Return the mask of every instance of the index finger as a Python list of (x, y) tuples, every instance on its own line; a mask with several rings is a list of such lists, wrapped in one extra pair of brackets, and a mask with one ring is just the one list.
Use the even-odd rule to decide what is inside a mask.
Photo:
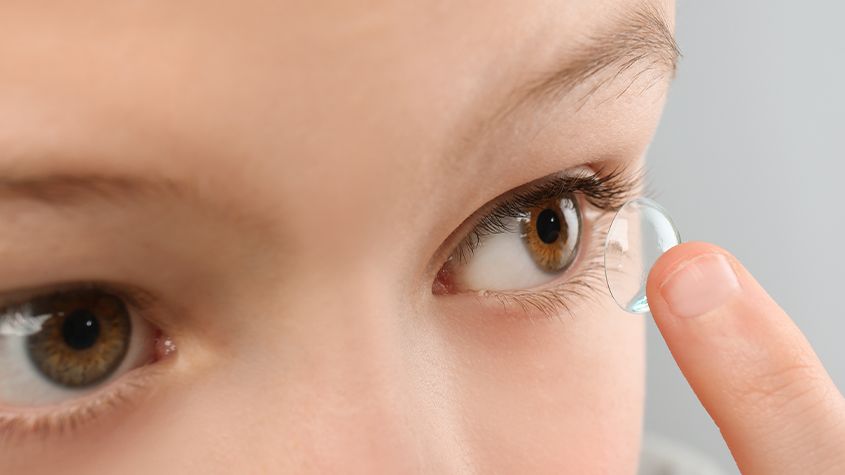
[(684, 375), (701, 402), (720, 429), (741, 471), (746, 474), (799, 473), (845, 473), (845, 402), (804, 336), (791, 320), (738, 261), (721, 248), (705, 243), (686, 243), (671, 249), (659, 259), (651, 271), (647, 288), (648, 302), (659, 329)]

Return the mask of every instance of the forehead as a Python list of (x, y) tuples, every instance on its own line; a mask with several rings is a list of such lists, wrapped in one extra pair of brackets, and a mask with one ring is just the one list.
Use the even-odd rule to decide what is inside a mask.
[[(361, 194), (362, 182), (375, 194), (421, 192), (435, 183), (447, 185), (456, 168), (446, 158), (458, 131), (528, 70), (541, 70), (589, 37), (617, 12), (633, 8), (635, 0), (502, 1), (496, 2), (371, 2), (365, 8), (348, 2), (282, 2), (256, 1), (120, 2), (3, 2), (0, 7), (0, 141), (4, 157), (34, 170), (67, 167), (143, 174), (152, 169), (179, 180), (226, 183), (228, 190), (248, 189), (252, 197), (264, 194), (284, 208), (296, 205), (298, 198), (325, 183), (325, 197), (346, 200)], [(652, 98), (621, 105), (621, 118), (656, 103)], [(577, 120), (599, 123), (604, 115), (584, 111)], [(528, 169), (526, 179), (538, 172)]]

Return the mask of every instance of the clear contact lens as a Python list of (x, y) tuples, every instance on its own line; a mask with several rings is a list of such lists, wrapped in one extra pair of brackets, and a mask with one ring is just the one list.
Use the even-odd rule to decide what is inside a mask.
[(629, 313), (645, 313), (649, 311), (646, 295), (646, 284), (649, 271), (658, 258), (667, 250), (681, 242), (680, 236), (674, 224), (663, 207), (648, 198), (638, 198), (623, 205), (612, 220), (606, 239), (604, 257), (605, 274), (609, 291), (618, 305)]

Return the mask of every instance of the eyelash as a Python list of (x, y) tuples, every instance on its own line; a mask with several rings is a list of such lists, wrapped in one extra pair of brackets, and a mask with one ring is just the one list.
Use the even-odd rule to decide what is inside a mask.
[(566, 195), (575, 195), (581, 205), (582, 215), (587, 211), (585, 204), (601, 213), (582, 229), (582, 245), (575, 263), (550, 286), (535, 290), (523, 290), (501, 291), (482, 290), (477, 292), (478, 297), (491, 297), (497, 299), (505, 310), (517, 306), (525, 316), (533, 316), (532, 308), (544, 318), (559, 317), (561, 312), (572, 315), (572, 303), (579, 298), (595, 297), (604, 284), (603, 267), (601, 262), (602, 248), (594, 243), (603, 243), (607, 232), (606, 227), (598, 225), (621, 208), (624, 203), (640, 195), (644, 178), (644, 170), (623, 167), (606, 172), (601, 170), (569, 175), (558, 175), (543, 179), (516, 191), (479, 219), (466, 237), (458, 245), (448, 259), (466, 263), (485, 235), (517, 232), (511, 225), (513, 218), (523, 218), (526, 210), (552, 199), (557, 199)]
[[(38, 408), (9, 413), (0, 410), (0, 443), (11, 443), (31, 436), (41, 439), (51, 436), (73, 433), (77, 428), (96, 419), (102, 415), (130, 405), (149, 386), (148, 382), (160, 373), (159, 363), (170, 356), (175, 347), (170, 339), (157, 330), (155, 345), (155, 359), (145, 365), (132, 370), (92, 393), (71, 401), (58, 404), (58, 408), (54, 407)], [(97, 282), (86, 282), (73, 284), (63, 284), (36, 291), (24, 293), (30, 298), (51, 295), (70, 290), (94, 290), (113, 295), (121, 299), (126, 305), (130, 312), (139, 316), (157, 328), (155, 313), (157, 301), (154, 296), (143, 290), (130, 286), (121, 286)], [(0, 305), (0, 323), (13, 317), (9, 310), (20, 307), (19, 300)]]

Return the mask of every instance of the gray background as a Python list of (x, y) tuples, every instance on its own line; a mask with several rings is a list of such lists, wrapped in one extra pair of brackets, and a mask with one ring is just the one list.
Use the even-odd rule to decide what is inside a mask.
[[(845, 17), (845, 2), (815, 0), (801, 1), (678, 0), (677, 39), (684, 54), (659, 131), (649, 153), (649, 180), (659, 199), (673, 216), (685, 240), (704, 240), (718, 243), (738, 256), (801, 327), (840, 389), (845, 389), (845, 279), (841, 278), (845, 262), (845, 219), (839, 199), (843, 189), (845, 122), (845, 36), (841, 20)], [(712, 456), (727, 473), (739, 473), (718, 431), (686, 384), (652, 321), (648, 333), (648, 363), (646, 429), (689, 444)]]

